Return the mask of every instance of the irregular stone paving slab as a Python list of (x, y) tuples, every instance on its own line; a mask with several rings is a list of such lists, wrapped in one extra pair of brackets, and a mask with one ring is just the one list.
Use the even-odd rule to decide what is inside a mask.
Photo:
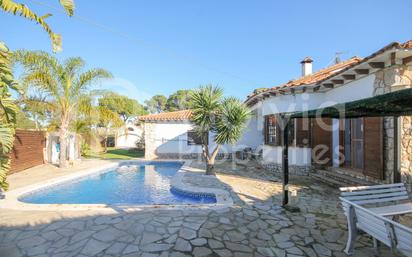
[[(190, 256), (227, 257), (275, 256), (280, 257), (306, 256), (313, 257), (344, 257), (342, 250), (345, 246), (347, 235), (345, 217), (338, 203), (338, 191), (308, 178), (300, 177), (292, 177), (292, 189), (298, 191), (298, 197), (290, 202), (302, 210), (298, 213), (291, 213), (279, 207), (282, 187), (280, 183), (269, 181), (278, 179), (264, 170), (250, 167), (244, 169), (238, 166), (234, 171), (230, 165), (226, 167), (217, 165), (217, 170), (222, 172), (215, 178), (208, 178), (205, 183), (209, 186), (228, 190), (234, 200), (234, 204), (231, 208), (194, 210), (188, 209), (175, 209), (167, 210), (157, 209), (101, 215), (87, 213), (81, 213), (71, 216), (65, 213), (32, 212), (0, 211), (0, 257), (41, 256), (58, 257), (62, 256), (99, 257), (116, 257), (120, 256), (135, 257), (186, 257)], [(357, 238), (355, 256), (371, 257), (375, 255), (370, 237), (363, 235)], [(201, 177), (193, 173), (184, 180), (193, 186), (205, 186)], [(382, 245), (379, 256), (396, 256), (386, 247)], [(401, 216), (401, 222), (412, 225), (411, 218)]]

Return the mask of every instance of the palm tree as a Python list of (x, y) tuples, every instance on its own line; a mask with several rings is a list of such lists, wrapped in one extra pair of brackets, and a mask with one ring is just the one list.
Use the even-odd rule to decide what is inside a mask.
[[(29, 8), (26, 5), (14, 2), (13, 0), (0, 0), (0, 10), (14, 15), (18, 15), (35, 22), (41, 26), (48, 34), (52, 42), (53, 50), (55, 52), (61, 51), (61, 37), (59, 34), (55, 34), (50, 27), (46, 21), (47, 18), (51, 16), (51, 14), (47, 14), (40, 16), (35, 13)], [(74, 4), (74, 0), (59, 0), (60, 4), (62, 5), (66, 12), (69, 16), (73, 16), (75, 7)]]
[(69, 129), (75, 117), (81, 100), (81, 95), (87, 91), (88, 87), (95, 82), (101, 79), (110, 78), (111, 74), (107, 71), (103, 69), (92, 69), (82, 72), (85, 65), (84, 61), (78, 57), (66, 59), (62, 64), (53, 56), (45, 52), (34, 52), (19, 50), (14, 55), (15, 60), (23, 65), (25, 72), (22, 79), (23, 83), (33, 86), (42, 91), (48, 94), (46, 101), (58, 115), (59, 119), (58, 128), (59, 126), (60, 154), (60, 167), (67, 167), (67, 158), (66, 154), (67, 144), (66, 140), (69, 132)]
[(9, 153), (12, 150), (15, 132), (15, 127), (17, 107), (13, 99), (11, 98), (10, 89), (18, 91), (19, 89), (17, 83), (14, 81), (11, 68), (10, 51), (3, 42), (0, 42), (0, 188), (7, 189), (8, 185), (6, 181), (6, 174), (10, 167)]
[[(196, 131), (202, 139), (202, 147), (203, 155), (206, 161), (206, 175), (214, 175), (214, 169), (215, 159), (222, 144), (234, 144), (240, 139), (243, 130), (250, 115), (250, 112), (246, 105), (238, 99), (233, 97), (223, 98), (223, 91), (220, 87), (215, 87), (208, 85), (210, 86), (203, 86), (196, 90), (191, 95), (191, 103), (193, 115), (191, 120), (194, 122)], [(208, 140), (208, 135), (210, 131), (214, 134), (214, 141), (216, 145), (214, 149), (210, 152)]]
[[(10, 55), (9, 50), (3, 42), (0, 42), (0, 140), (0, 189), (7, 189), (8, 185), (6, 181), (6, 174), (10, 167), (10, 163), (9, 154), (13, 146), (15, 132), (16, 118), (16, 113), (18, 109), (10, 95), (10, 89), (18, 90), (11, 71), (9, 55)], [(40, 16), (30, 10), (26, 5), (14, 2), (13, 0), (0, 0), (0, 10), (15, 15), (19, 15), (27, 19), (34, 21), (42, 27), (49, 35), (52, 41), (53, 51), (57, 52), (61, 50), (61, 36), (53, 32), (49, 25), (45, 21), (51, 14)], [(74, 0), (58, 0), (70, 17), (74, 14)]]

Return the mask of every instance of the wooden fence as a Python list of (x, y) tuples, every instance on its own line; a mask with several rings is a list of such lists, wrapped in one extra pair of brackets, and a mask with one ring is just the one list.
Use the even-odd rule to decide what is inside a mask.
[(15, 173), (31, 167), (39, 165), (44, 163), (44, 157), (43, 152), (45, 147), (46, 141), (46, 132), (42, 131), (17, 130), (13, 149), (11, 155), (11, 168), (9, 174)]

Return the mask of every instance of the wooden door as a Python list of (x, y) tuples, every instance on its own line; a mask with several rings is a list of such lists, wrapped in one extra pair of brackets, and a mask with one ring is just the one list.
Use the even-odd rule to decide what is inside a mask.
[(319, 167), (324, 167), (331, 166), (332, 162), (332, 120), (328, 118), (316, 118), (311, 119), (311, 123), (312, 131), (311, 135), (312, 153), (312, 165)]
[(364, 174), (378, 179), (384, 179), (384, 175), (383, 168), (384, 164), (383, 155), (383, 119), (380, 117), (370, 117), (364, 119)]

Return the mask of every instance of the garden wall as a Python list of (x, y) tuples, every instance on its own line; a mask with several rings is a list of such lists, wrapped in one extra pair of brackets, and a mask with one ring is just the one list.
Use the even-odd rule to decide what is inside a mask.
[(43, 154), (46, 143), (46, 135), (44, 131), (17, 130), (16, 133), (16, 137), (14, 142), (14, 146), (10, 156), (11, 158), (11, 168), (9, 174), (15, 173), (44, 163), (44, 154)]

